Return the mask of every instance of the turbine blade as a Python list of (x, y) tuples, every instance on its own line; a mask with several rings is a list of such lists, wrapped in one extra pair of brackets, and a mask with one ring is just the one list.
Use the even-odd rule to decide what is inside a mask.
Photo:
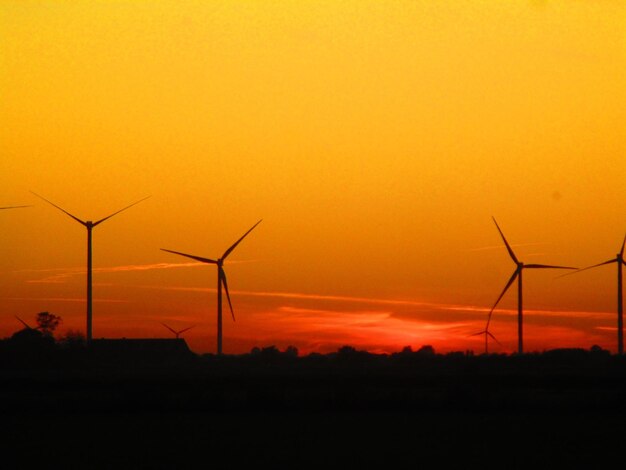
[(558, 266), (552, 265), (532, 264), (526, 264), (525, 263), (524, 268), (545, 269), (561, 269), (576, 270), (579, 269), (574, 267)]
[(151, 197), (152, 196), (147, 196), (123, 208), (104, 218), (99, 220), (94, 223), (93, 224), (94, 227), (99, 224), (112, 217), (132, 207), (147, 199)]
[(221, 268), (220, 267), (219, 274), (221, 276), (225, 291), (228, 302), (233, 320), (235, 322), (235, 318), (233, 309), (230, 296), (229, 293), (225, 271)]
[(485, 331), (482, 331), (468, 335), (468, 337), (470, 337), (482, 335), (486, 333)]
[(16, 315), (15, 314), (15, 318), (19, 320), (27, 329), (32, 330), (33, 328), (29, 325), (26, 322)]
[(519, 262), (514, 253), (512, 249), (508, 243), (495, 218), (495, 217), (491, 216), (502, 238), (509, 253), (509, 254), (515, 263), (518, 264)]
[(161, 248), (162, 251), (164, 251), (175, 254), (193, 259), (204, 263), (213, 264), (217, 264), (217, 261), (211, 259), (205, 258), (200, 257), (175, 251)]
[(188, 327), (179, 331), (178, 330), (178, 334), (182, 334), (182, 333), (187, 331), (195, 327), (197, 325), (193, 325), (193, 326)]
[(519, 272), (518, 269), (516, 269), (498, 298), (491, 309), (488, 315), (488, 317), (486, 331), (488, 331), (488, 326), (489, 326), (493, 311), (494, 311), (497, 306), (499, 302), (511, 285), (515, 280), (517, 277)]
[(611, 260), (606, 261), (602, 263), (601, 263), (578, 270), (577, 272), (583, 271), (589, 269), (590, 269), (604, 265), (613, 263), (618, 261), (617, 259), (613, 259)]
[(626, 243), (626, 235), (625, 235), (622, 246), (621, 245), (620, 256), (623, 257), (624, 253), (624, 251)]
[(87, 225), (86, 222), (80, 219), (48, 200), (42, 196), (32, 191), (29, 191), (33, 194), (51, 205), (65, 213), (67, 215), (81, 224), (85, 226)]
[(163, 323), (160, 323), (174, 334), (178, 334), (177, 332), (167, 325)]
[(12, 206), (0, 207), (0, 210), (11, 209), (21, 208), (32, 207), (31, 205), (22, 205), (18, 206)]
[(604, 265), (613, 263), (618, 261), (617, 259), (613, 259), (605, 262), (590, 266), (583, 268), (557, 276), (555, 279), (557, 279), (568, 276), (576, 274), (580, 272), (598, 267)]
[(487, 331), (486, 334), (490, 336), (488, 337), (491, 337), (494, 341), (501, 346), (503, 345), (497, 340), (497, 339), (494, 335)]
[(262, 219), (255, 224), (239, 239), (229, 248), (225, 251), (221, 259), (225, 259), (236, 247), (257, 225), (261, 223)]
[(576, 274), (580, 272), (598, 267), (604, 265), (613, 263), (618, 261), (617, 258), (614, 259), (606, 261), (605, 262), (579, 269), (573, 272), (565, 274), (558, 277), (562, 277), (568, 275)]

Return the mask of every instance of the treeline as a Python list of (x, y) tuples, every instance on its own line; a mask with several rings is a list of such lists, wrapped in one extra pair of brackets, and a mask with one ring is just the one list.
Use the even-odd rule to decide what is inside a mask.
[(203, 373), (259, 375), (257, 374), (331, 374), (383, 376), (387, 374), (405, 375), (420, 374), (440, 375), (459, 374), (499, 374), (504, 376), (525, 371), (556, 371), (560, 373), (587, 374), (607, 370), (620, 374), (626, 363), (625, 357), (613, 355), (607, 350), (595, 345), (588, 349), (557, 349), (521, 355), (513, 354), (475, 354), (472, 350), (438, 353), (429, 344), (414, 350), (408, 346), (397, 352), (389, 354), (379, 354), (344, 346), (331, 353), (313, 353), (301, 355), (296, 347), (289, 346), (282, 350), (275, 346), (255, 347), (249, 353), (233, 355), (193, 354), (182, 339), (122, 339), (96, 340), (88, 347), (82, 333), (70, 331), (57, 339), (49, 330), (27, 327), (0, 341), (0, 367), (4, 369), (20, 369), (24, 370), (76, 368), (81, 369), (137, 370), (143, 368), (168, 370), (172, 368)]

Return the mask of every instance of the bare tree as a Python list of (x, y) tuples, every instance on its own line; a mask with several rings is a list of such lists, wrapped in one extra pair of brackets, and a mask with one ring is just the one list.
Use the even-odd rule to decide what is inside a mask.
[(62, 321), (62, 317), (46, 312), (39, 312), (36, 317), (37, 329), (41, 331), (45, 335), (52, 336), (54, 331)]

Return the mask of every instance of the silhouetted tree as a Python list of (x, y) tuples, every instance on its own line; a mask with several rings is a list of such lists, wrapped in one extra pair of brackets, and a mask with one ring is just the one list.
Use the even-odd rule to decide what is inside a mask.
[(417, 355), (418, 354), (426, 356), (433, 356), (435, 355), (435, 351), (432, 345), (424, 345), (417, 351)]
[(272, 346), (265, 347), (261, 349), (260, 354), (264, 357), (268, 358), (269, 357), (276, 357), (281, 353), (275, 345), (270, 345)]
[(291, 357), (298, 357), (299, 352), (297, 348), (294, 346), (290, 346), (292, 345), (288, 346), (284, 352), (285, 355)]
[(604, 356), (608, 357), (611, 354), (609, 350), (604, 349), (600, 346), (598, 345), (594, 345), (590, 347), (590, 352), (594, 357)]
[(65, 335), (60, 338), (59, 343), (63, 348), (70, 349), (76, 349), (84, 347), (86, 345), (86, 341), (85, 337), (83, 333), (77, 330), (68, 330)]
[(25, 328), (16, 332), (9, 338), (11, 342), (20, 343), (27, 343), (36, 342), (40, 340), (43, 336), (41, 332), (36, 329), (30, 328)]
[(51, 335), (44, 334), (40, 330), (31, 328), (25, 328), (13, 334), (9, 340), (9, 345), (12, 350), (16, 351), (32, 353), (39, 353), (48, 351), (54, 348), (55, 345), (54, 340)]
[(347, 345), (340, 347), (337, 352), (339, 356), (351, 356), (355, 355), (356, 351), (354, 347)]
[(37, 329), (47, 336), (52, 336), (54, 331), (62, 321), (62, 317), (46, 312), (39, 312), (36, 317)]

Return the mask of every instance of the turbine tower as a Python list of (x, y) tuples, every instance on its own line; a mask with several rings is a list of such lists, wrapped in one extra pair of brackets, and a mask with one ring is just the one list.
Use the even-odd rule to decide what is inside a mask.
[(483, 335), (484, 333), (485, 339), (485, 355), (489, 354), (488, 353), (488, 340), (490, 336), (494, 341), (500, 345), (502, 344), (496, 339), (496, 337), (489, 331), (489, 327), (492, 315), (493, 310), (489, 312), (487, 323), (485, 329), (476, 333), (471, 334), (469, 335), (470, 337), (474, 336)]
[(489, 320), (499, 302), (516, 278), (518, 279), (518, 353), (523, 355), (523, 309), (522, 286), (522, 278), (523, 270), (527, 268), (532, 269), (569, 269), (574, 270), (578, 268), (560, 266), (537, 264), (525, 264), (518, 260), (495, 219), (492, 217), (511, 258), (516, 265), (516, 268), (500, 295), (491, 309), (489, 313)]
[(89, 345), (92, 339), (92, 232), (93, 228), (105, 221), (139, 203), (150, 197), (150, 196), (145, 197), (95, 222), (89, 221), (84, 221), (75, 216), (38, 194), (30, 191), (36, 196), (58, 209), (82, 225), (87, 228), (87, 308), (86, 331), (86, 340)]
[(488, 338), (490, 337), (500, 345), (502, 344), (495, 338), (495, 336), (490, 332), (489, 332), (487, 328), (486, 329), (476, 333), (469, 335), (470, 337), (475, 336), (481, 335), (485, 335), (485, 350), (484, 354), (486, 355), (489, 354), (488, 345)]
[(623, 288), (622, 286), (623, 282), (622, 266), (626, 265), (626, 261), (624, 259), (624, 251), (626, 243), (626, 235), (625, 237), (620, 250), (616, 257), (610, 260), (591, 266), (579, 270), (570, 274), (575, 274), (582, 271), (613, 263), (617, 263), (617, 300), (618, 344), (618, 354), (622, 355), (624, 352), (623, 325)]
[(177, 331), (172, 328), (164, 323), (161, 323), (163, 326), (169, 330), (175, 335), (176, 339), (179, 339), (180, 334), (193, 328), (195, 325), (185, 328), (181, 330)]
[(161, 249), (161, 250), (196, 260), (208, 264), (215, 264), (217, 267), (218, 275), (217, 298), (217, 354), (222, 355), (222, 286), (223, 284), (233, 320), (235, 320), (234, 313), (228, 289), (227, 281), (223, 265), (224, 261), (227, 257), (237, 246), (262, 220), (262, 219), (255, 224), (240, 238), (229, 248), (224, 253), (221, 258), (215, 260), (192, 255), (166, 249)]

